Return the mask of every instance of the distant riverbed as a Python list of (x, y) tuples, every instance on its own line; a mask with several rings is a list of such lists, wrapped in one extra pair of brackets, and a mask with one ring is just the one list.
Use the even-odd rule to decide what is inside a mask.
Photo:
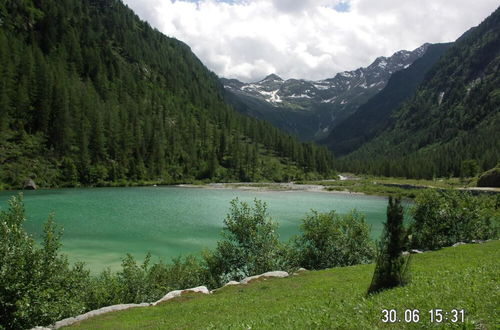
[[(300, 219), (312, 209), (323, 212), (334, 210), (342, 214), (346, 213), (355, 208), (366, 216), (366, 220), (372, 227), (372, 237), (378, 237), (382, 229), (387, 203), (386, 198), (356, 194), (328, 193), (309, 191), (271, 191), (267, 189), (224, 189), (189, 187), (126, 187), (122, 188), (80, 188), (27, 191), (23, 192), (27, 216), (26, 229), (37, 238), (41, 236), (42, 226), (49, 213), (54, 212), (56, 222), (64, 227), (63, 246), (62, 251), (69, 256), (70, 261), (85, 261), (94, 273), (108, 267), (118, 269), (122, 258), (129, 252), (141, 261), (149, 250), (152, 254), (154, 262), (160, 258), (167, 261), (176, 256), (199, 252), (203, 249), (215, 247), (223, 226), (223, 221), (229, 209), (229, 202), (237, 197), (242, 201), (250, 202), (256, 198), (267, 202), (270, 215), (279, 225), (279, 232), (282, 240), (287, 240), (299, 231)], [(1, 191), (0, 196), (0, 206), (4, 211), (7, 207), (7, 200), (18, 191)]]

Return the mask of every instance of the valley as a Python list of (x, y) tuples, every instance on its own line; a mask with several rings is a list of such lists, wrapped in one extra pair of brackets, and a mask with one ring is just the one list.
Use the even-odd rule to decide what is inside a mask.
[[(494, 1), (454, 4), (429, 0), (394, 2), (390, 8), (372, 1), (88, 0), (0, 0), (0, 330), (60, 328), (58, 321), (98, 310), (110, 312), (87, 320), (71, 318), (73, 327), (86, 328), (353, 328), (413, 328), (455, 325), (459, 327), (489, 329), (498, 323), (498, 263), (500, 222), (500, 9)], [(383, 310), (410, 311), (407, 319), (382, 320)], [(444, 310), (463, 313), (461, 320), (438, 320)], [(270, 272), (288, 278), (249, 280)]]
[(357, 108), (379, 92), (385, 87), (392, 74), (407, 68), (417, 59), (424, 55), (429, 45), (425, 44), (412, 51), (399, 51), (389, 57), (379, 57), (369, 66), (352, 71), (347, 71), (336, 74), (333, 78), (316, 81), (311, 81), (300, 79), (292, 79), (284, 80), (273, 73), (258, 82), (246, 84), (234, 79), (220, 79), (226, 90), (228, 101), (237, 111), (259, 119), (263, 119), (304, 141), (318, 140), (327, 136), (337, 124), (358, 110)]

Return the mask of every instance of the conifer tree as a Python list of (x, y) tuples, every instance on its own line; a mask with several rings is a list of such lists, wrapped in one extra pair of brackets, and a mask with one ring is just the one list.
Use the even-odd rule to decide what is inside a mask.
[(404, 257), (403, 252), (406, 242), (405, 233), (405, 229), (403, 225), (403, 209), (401, 205), (401, 197), (394, 198), (390, 196), (387, 211), (387, 220), (384, 225), (384, 229), (381, 240), (379, 243), (378, 254), (374, 273), (371, 284), (368, 290), (369, 294), (378, 292), (390, 288), (407, 284), (409, 280), (408, 277), (409, 257)]

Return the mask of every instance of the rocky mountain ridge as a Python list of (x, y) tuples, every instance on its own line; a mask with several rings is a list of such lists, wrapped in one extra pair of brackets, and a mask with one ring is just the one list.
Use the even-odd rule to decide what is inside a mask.
[[(328, 134), (338, 121), (352, 114), (361, 105), (384, 88), (392, 74), (411, 65), (414, 61), (424, 55), (429, 45), (425, 44), (412, 51), (401, 50), (388, 57), (379, 57), (369, 66), (339, 73), (332, 78), (315, 81), (300, 79), (289, 79), (285, 80), (272, 73), (260, 81), (252, 83), (244, 83), (234, 79), (221, 79), (231, 102), (236, 109), (242, 112), (258, 118), (267, 120), (279, 127), (306, 140), (312, 140), (320, 138)], [(307, 123), (306, 128), (302, 123), (305, 119)]]

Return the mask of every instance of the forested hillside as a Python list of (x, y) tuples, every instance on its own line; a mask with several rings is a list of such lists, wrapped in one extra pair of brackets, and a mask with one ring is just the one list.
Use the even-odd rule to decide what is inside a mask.
[(341, 169), (391, 176), (403, 176), (417, 178), (431, 178), (435, 176), (448, 176), (475, 175), (464, 164), (477, 164), (484, 170), (494, 167), (500, 160), (500, 9), (498, 9), (477, 27), (469, 31), (456, 41), (430, 70), (423, 82), (413, 95), (395, 114), (393, 123), (373, 140), (342, 160)]
[(362, 105), (359, 108), (355, 113), (336, 125), (330, 135), (320, 142), (329, 147), (333, 151), (336, 156), (343, 156), (355, 150), (370, 140), (390, 125), (393, 112), (399, 108), (403, 102), (410, 98), (424, 78), (428, 70), (437, 62), (440, 57), (451, 44), (433, 44), (428, 46), (423, 56), (417, 60), (407, 68), (392, 74), (385, 88)]
[(118, 0), (5, 0), (0, 3), (0, 187), (20, 187), (26, 178), (31, 177), (40, 185), (47, 187), (82, 184), (99, 184), (150, 181), (169, 183), (196, 180), (285, 180), (307, 176), (324, 176), (331, 172), (332, 159), (327, 150), (310, 144), (301, 144), (268, 124), (237, 114), (222, 100), (223, 88), (215, 75), (207, 70), (186, 45), (151, 28)]

